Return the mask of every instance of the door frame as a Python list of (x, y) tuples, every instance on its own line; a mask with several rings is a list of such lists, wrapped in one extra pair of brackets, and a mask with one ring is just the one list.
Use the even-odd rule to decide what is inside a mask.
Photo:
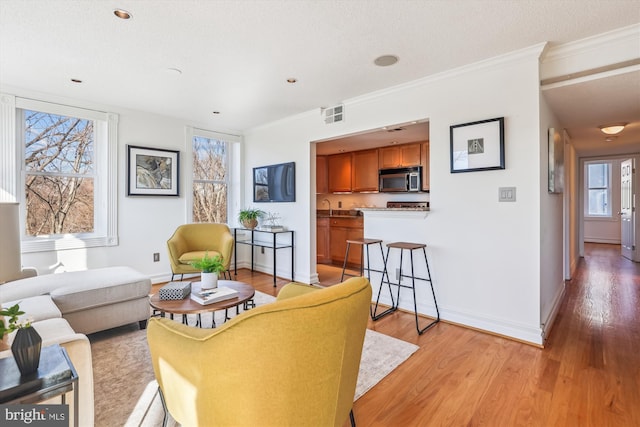
[[(586, 184), (585, 179), (584, 168), (585, 162), (601, 160), (616, 160), (623, 161), (632, 157), (637, 163), (640, 158), (638, 154), (618, 154), (614, 155), (610, 155), (578, 157), (578, 185), (576, 189), (578, 193), (577, 197), (578, 203), (577, 211), (578, 215), (578, 234), (579, 256), (584, 258), (585, 254), (585, 232), (584, 227), (585, 223), (584, 206), (585, 201), (584, 198)], [(639, 261), (640, 252), (637, 247), (634, 253), (634, 261)], [(637, 210), (633, 211), (633, 221), (638, 224)], [(635, 233), (637, 242), (639, 235), (638, 230), (640, 227), (636, 227)], [(635, 188), (640, 188), (639, 184), (636, 180)], [(634, 179), (638, 180), (639, 173)], [(617, 215), (617, 212), (612, 212), (613, 215)]]

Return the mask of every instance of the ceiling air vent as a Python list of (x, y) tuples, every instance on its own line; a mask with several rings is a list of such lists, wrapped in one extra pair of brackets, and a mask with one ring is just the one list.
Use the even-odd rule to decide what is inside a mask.
[(344, 121), (344, 106), (345, 105), (341, 104), (336, 106), (324, 109), (323, 112), (323, 117), (326, 125), (327, 124), (335, 123)]

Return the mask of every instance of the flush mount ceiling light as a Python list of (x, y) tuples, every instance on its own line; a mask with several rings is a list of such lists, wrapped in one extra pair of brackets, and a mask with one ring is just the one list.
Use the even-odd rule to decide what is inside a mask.
[(374, 60), (374, 64), (381, 67), (384, 67), (393, 65), (397, 63), (399, 59), (397, 56), (393, 55), (383, 55), (381, 56), (380, 56)]
[(221, 114), (220, 113), (220, 111), (213, 111), (212, 114), (217, 115)]
[(82, 83), (82, 80), (74, 78), (71, 78), (70, 80), (71, 82), (79, 84)]
[(115, 16), (119, 18), (124, 20), (128, 20), (132, 18), (132, 16), (130, 13), (125, 10), (121, 9), (115, 9), (113, 12)]
[(619, 133), (623, 130), (627, 123), (614, 123), (616, 124), (611, 124), (607, 125), (599, 126), (599, 129), (604, 133), (608, 135), (615, 135)]
[(287, 83), (293, 84), (297, 82), (297, 79), (293, 77), (286, 79)]

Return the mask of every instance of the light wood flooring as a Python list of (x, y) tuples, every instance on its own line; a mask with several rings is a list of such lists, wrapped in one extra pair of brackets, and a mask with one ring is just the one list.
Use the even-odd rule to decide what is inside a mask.
[[(581, 260), (574, 278), (566, 284), (566, 296), (544, 349), (442, 322), (419, 337), (416, 333), (412, 314), (397, 312), (376, 322), (369, 321), (369, 328), (419, 345), (420, 349), (355, 403), (354, 412), (358, 426), (598, 426), (640, 426), (640, 266), (619, 256), (620, 246), (587, 243), (585, 257)], [(279, 278), (277, 288), (273, 288), (271, 276), (242, 269), (236, 278), (252, 284), (258, 290), (273, 295), (288, 281)], [(320, 265), (319, 273), (322, 284), (331, 285), (339, 279), (340, 270)]]

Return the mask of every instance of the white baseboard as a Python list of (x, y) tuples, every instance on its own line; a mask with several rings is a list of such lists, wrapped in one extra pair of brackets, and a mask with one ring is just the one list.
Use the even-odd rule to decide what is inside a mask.
[(542, 334), (543, 342), (546, 340), (551, 330), (554, 325), (560, 306), (564, 298), (566, 291), (566, 286), (564, 280), (559, 291), (556, 295), (552, 304), (551, 308), (546, 316), (542, 316), (542, 325), (541, 323), (542, 330)]

